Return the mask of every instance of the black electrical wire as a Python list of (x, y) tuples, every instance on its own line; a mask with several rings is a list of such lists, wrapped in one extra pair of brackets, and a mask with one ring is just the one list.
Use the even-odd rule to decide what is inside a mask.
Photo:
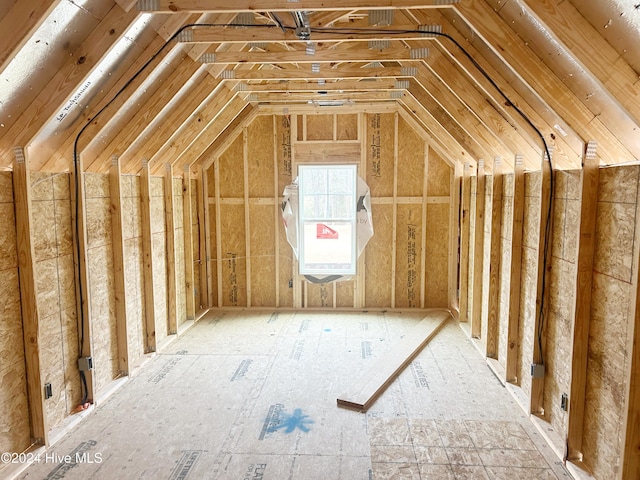
[(316, 28), (311, 28), (311, 33), (325, 33), (329, 32), (348, 35), (353, 35), (365, 33), (396, 34), (423, 34), (426, 38), (430, 36), (444, 37), (451, 41), (505, 100), (507, 105), (513, 108), (518, 114), (536, 133), (542, 142), (546, 158), (549, 163), (550, 179), (548, 210), (546, 214), (543, 253), (541, 288), (537, 337), (538, 346), (540, 354), (540, 364), (544, 365), (542, 338), (545, 320), (545, 308), (547, 265), (549, 253), (551, 224), (555, 179), (551, 153), (543, 134), (523, 111), (517, 106), (510, 99), (486, 71), (464, 47), (454, 38), (448, 34), (436, 31), (420, 30), (406, 30), (355, 28)]
[[(372, 28), (327, 28), (316, 27), (308, 29), (312, 33), (325, 33), (329, 32), (344, 35), (355, 35), (365, 33), (380, 33), (388, 35), (415, 34), (422, 34), (426, 37), (435, 36), (446, 38), (454, 44), (505, 100), (508, 106), (512, 107), (538, 135), (542, 141), (545, 153), (549, 163), (550, 175), (550, 198), (546, 221), (543, 259), (542, 290), (540, 306), (540, 319), (538, 331), (538, 343), (540, 352), (541, 364), (544, 364), (542, 344), (542, 334), (544, 326), (544, 304), (546, 284), (546, 266), (549, 252), (552, 205), (554, 188), (554, 175), (551, 154), (543, 134), (523, 111), (512, 102), (504, 92), (484, 69), (462, 45), (454, 38), (447, 34), (435, 31), (378, 29)], [(80, 262), (81, 253), (79, 240), (80, 236), (78, 217), (79, 213), (79, 166), (80, 162), (78, 148), (80, 138), (87, 129), (135, 80), (167, 47), (174, 40), (184, 31), (190, 28), (218, 28), (236, 27), (259, 28), (280, 28), (284, 33), (288, 30), (296, 32), (296, 27), (283, 25), (280, 19), (275, 17), (276, 25), (270, 24), (221, 24), (215, 23), (189, 24), (185, 25), (178, 30), (151, 56), (98, 112), (87, 120), (87, 122), (76, 136), (73, 147), (73, 160), (76, 204), (75, 208), (76, 222), (75, 226), (76, 234), (76, 250), (78, 258), (78, 291), (80, 307), (80, 320), (81, 328), (79, 352), (82, 358), (85, 333), (85, 322), (83, 305), (84, 301), (84, 295)], [(82, 404), (86, 403), (88, 396), (86, 377), (84, 371), (79, 371), (84, 390)]]

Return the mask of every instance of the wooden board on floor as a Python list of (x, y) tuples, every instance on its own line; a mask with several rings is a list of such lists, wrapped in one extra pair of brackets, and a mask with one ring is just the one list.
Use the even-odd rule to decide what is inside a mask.
[(337, 406), (354, 409), (365, 412), (402, 371), (435, 335), (443, 324), (452, 316), (447, 309), (430, 313), (407, 335), (373, 365), (359, 381), (355, 383), (349, 391), (337, 398)]

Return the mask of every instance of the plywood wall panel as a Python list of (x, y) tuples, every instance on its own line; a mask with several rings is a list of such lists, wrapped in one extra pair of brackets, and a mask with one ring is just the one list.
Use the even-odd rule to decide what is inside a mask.
[(244, 216), (244, 205), (220, 205), (220, 213), (222, 257), (222, 275), (223, 306), (246, 306), (246, 288), (247, 284), (246, 271), (246, 250)]
[(15, 209), (13, 203), (0, 203), (0, 225), (6, 226), (0, 230), (0, 271), (17, 267), (18, 261), (16, 248)]
[(337, 282), (336, 287), (336, 306), (349, 308), (354, 306), (354, 281), (343, 281), (341, 282)]
[[(210, 203), (209, 214), (209, 220), (208, 224), (209, 228), (209, 240), (211, 243), (210, 254), (211, 260), (209, 264), (211, 267), (207, 273), (211, 277), (212, 281), (213, 295), (211, 295), (213, 302), (213, 306), (218, 306), (218, 261), (218, 250), (216, 247), (218, 239), (217, 232), (217, 214), (214, 202)], [(209, 190), (209, 202), (211, 202), (212, 196), (215, 189), (215, 182), (209, 178), (209, 186), (214, 188)], [(213, 174), (213, 167), (208, 170)], [(200, 268), (195, 268), (199, 273)], [(196, 281), (196, 287), (199, 285)]]
[(514, 196), (514, 177), (513, 173), (503, 175), (502, 209), (501, 241), (500, 306), (500, 311), (498, 328), (497, 332), (498, 360), (502, 367), (506, 369), (508, 319), (509, 313), (510, 280), (511, 270), (511, 243), (513, 218)]
[[(68, 412), (65, 393), (64, 360), (62, 345), (61, 320), (59, 310), (55, 313), (44, 316), (40, 315), (39, 321), (40, 337), (41, 378), (44, 383), (51, 383), (53, 396), (45, 401), (45, 408), (48, 424), (52, 426), (60, 424), (66, 417)], [(54, 272), (55, 262), (49, 261), (39, 262), (37, 273), (39, 279), (37, 287), (40, 294), (45, 282), (57, 285), (57, 277)]]
[(333, 124), (334, 118), (333, 114), (327, 114), (325, 115), (306, 115), (306, 140), (312, 141), (315, 140), (333, 140)]
[(176, 283), (177, 305), (176, 303), (177, 327), (185, 322), (187, 314), (186, 297), (186, 279), (185, 264), (184, 231), (183, 222), (184, 214), (184, 210), (182, 190), (182, 178), (173, 178), (172, 180), (174, 203), (173, 207), (174, 211), (175, 239), (176, 279)]
[(94, 361), (95, 390), (99, 392), (109, 385), (118, 374), (118, 359), (115, 314), (115, 300), (113, 263), (111, 206), (109, 176), (105, 174), (88, 173), (84, 176), (86, 196), (86, 212), (88, 281), (87, 292), (91, 299), (91, 316), (92, 354)]
[(391, 306), (391, 290), (392, 264), (391, 247), (393, 243), (393, 205), (372, 205), (372, 216), (375, 233), (367, 245), (366, 249), (365, 278), (365, 305), (372, 307)]
[(358, 114), (338, 114), (336, 117), (337, 140), (358, 140)]
[(153, 277), (154, 300), (155, 310), (156, 342), (160, 342), (166, 338), (168, 334), (167, 286), (166, 259), (166, 245), (165, 232), (160, 232), (152, 234), (153, 264), (154, 264)]
[(306, 305), (310, 308), (315, 308), (330, 307), (332, 304), (332, 286), (326, 283), (322, 284), (308, 282), (306, 288)]
[(118, 364), (117, 335), (115, 321), (115, 306), (113, 268), (113, 254), (111, 244), (101, 245), (88, 250), (88, 257), (87, 261), (89, 274), (89, 286), (88, 290), (91, 300), (91, 318), (92, 352), (94, 367), (95, 390), (99, 392), (109, 385), (113, 379), (118, 376)]
[(448, 308), (448, 271), (449, 227), (450, 205), (446, 204), (428, 204), (427, 209), (426, 255), (425, 262), (425, 308), (435, 307)]
[(164, 195), (164, 190), (165, 186), (164, 177), (152, 176), (150, 179), (150, 210), (152, 241), (153, 259), (153, 282), (155, 313), (156, 344), (161, 342), (168, 336), (168, 313), (167, 292), (166, 239), (166, 229)]
[(248, 144), (247, 142), (248, 153), (249, 197), (255, 198), (260, 197), (268, 198), (273, 196), (274, 163), (273, 156), (274, 149), (273, 120), (272, 116), (266, 115), (262, 115), (256, 117), (253, 121), (247, 128)]
[(627, 350), (630, 318), (629, 305), (632, 293), (632, 262), (638, 198), (638, 184), (640, 171), (638, 166), (623, 166), (613, 168), (601, 169), (599, 176), (592, 296), (592, 306), (589, 337), (583, 446), (584, 462), (593, 471), (595, 478), (605, 478), (616, 469), (617, 460), (621, 447), (621, 434), (623, 427), (625, 394), (627, 390), (625, 368), (629, 360)]
[(130, 367), (134, 366), (140, 362), (144, 355), (144, 333), (143, 326), (145, 317), (143, 296), (144, 288), (142, 246), (141, 212), (140, 205), (140, 177), (133, 175), (125, 175), (121, 177), (122, 193), (123, 228), (124, 248), (124, 262), (126, 285), (126, 294), (125, 298), (127, 317), (127, 333)]
[(286, 239), (286, 235), (283, 222), (280, 220), (278, 230), (279, 254), (278, 258), (279, 268), (279, 306), (284, 307), (293, 307), (293, 288), (289, 285), (293, 278), (293, 266), (294, 256), (293, 251)]
[(533, 359), (534, 341), (537, 341), (537, 334), (535, 330), (537, 286), (538, 282), (538, 255), (540, 224), (540, 202), (541, 172), (526, 172), (524, 180), (525, 194), (524, 204), (523, 243), (521, 266), (520, 311), (518, 325), (518, 383), (528, 397), (531, 391), (531, 384), (530, 365)]
[(396, 256), (395, 307), (400, 308), (411, 308), (420, 306), (420, 278), (421, 250), (422, 214), (420, 205), (397, 205)]
[(12, 172), (8, 171), (0, 171), (0, 204), (13, 204), (13, 181)]
[[(251, 277), (252, 306), (275, 306), (275, 281), (274, 277), (275, 267), (275, 237), (273, 205), (249, 205), (250, 231)], [(274, 187), (272, 179), (270, 185)]]
[(389, 197), (393, 196), (394, 188), (394, 146), (395, 114), (366, 114), (366, 133), (365, 146), (367, 150), (366, 165), (366, 181), (370, 188), (372, 197)]
[(35, 255), (34, 260), (38, 262), (57, 257), (56, 240), (56, 229), (54, 209), (54, 200), (52, 199), (33, 201), (32, 204), (34, 223), (32, 230), (32, 239)]
[(281, 195), (284, 190), (284, 187), (292, 182), (292, 150), (291, 143), (292, 139), (291, 124), (291, 116), (286, 115), (276, 116), (276, 133), (275, 137), (276, 147), (276, 159), (278, 174), (278, 194)]
[(551, 257), (551, 269), (549, 273), (549, 304), (546, 331), (546, 347), (544, 353), (546, 372), (543, 405), (546, 418), (557, 432), (565, 437), (567, 430), (568, 416), (558, 400), (565, 393), (570, 393), (571, 371), (571, 356), (573, 313), (573, 305), (575, 301), (575, 290), (577, 243), (579, 232), (580, 208), (579, 194), (580, 180), (580, 171), (559, 171), (555, 173), (554, 217)]
[(199, 264), (203, 259), (203, 255), (200, 251), (200, 234), (199, 223), (197, 197), (198, 182), (193, 178), (191, 181), (191, 197), (192, 219), (192, 247), (194, 262), (194, 287), (195, 307), (196, 311), (200, 310), (206, 299), (202, 298), (203, 292), (200, 291), (200, 268), (198, 268)]
[(65, 388), (65, 392), (67, 403), (67, 413), (70, 413), (75, 407), (81, 403), (83, 395), (82, 387), (77, 380), (78, 376), (77, 359), (79, 358), (78, 337), (78, 325), (76, 309), (74, 308), (61, 311), (62, 337), (64, 365)]
[(467, 300), (466, 304), (467, 312), (463, 318), (470, 319), (472, 318), (473, 305), (475, 292), (474, 291), (474, 282), (475, 260), (474, 262), (475, 252), (476, 206), (477, 176), (471, 176), (469, 179), (469, 189), (470, 193), (468, 214), (469, 216), (469, 233), (468, 250), (467, 285)]
[(236, 139), (225, 151), (218, 159), (220, 175), (220, 198), (243, 198), (244, 194), (244, 176), (243, 153), (243, 139), (241, 134)]
[(424, 169), (425, 155), (424, 140), (410, 127), (401, 116), (398, 123), (398, 165), (397, 192), (399, 196), (422, 196), (423, 192)]
[(3, 421), (0, 427), (0, 449), (4, 452), (23, 452), (31, 443), (28, 411), (25, 407), (28, 403), (24, 366), (24, 358), (22, 362), (16, 362), (4, 363), (0, 370), (0, 407), (3, 413)]
[(73, 265), (69, 174), (54, 173), (30, 173), (30, 180), (35, 194), (32, 198), (32, 236), (36, 243), (36, 294), (38, 299), (43, 365), (43, 381), (51, 383), (54, 396), (44, 403), (49, 427), (53, 427), (61, 423), (76, 405), (79, 382), (77, 372), (73, 375), (66, 366), (70, 361), (75, 365), (77, 358), (69, 358), (74, 347), (69, 342), (77, 344), (78, 339), (62, 333), (68, 332), (74, 327), (68, 323), (75, 322), (75, 269)]
[(144, 332), (143, 328), (145, 315), (144, 303), (142, 300), (142, 293), (144, 290), (144, 279), (142, 273), (143, 266), (142, 255), (142, 237), (126, 238), (124, 244), (124, 248), (126, 288), (127, 292), (126, 299), (127, 325), (127, 332), (129, 355), (129, 363), (131, 367), (135, 365), (142, 359), (144, 352)]

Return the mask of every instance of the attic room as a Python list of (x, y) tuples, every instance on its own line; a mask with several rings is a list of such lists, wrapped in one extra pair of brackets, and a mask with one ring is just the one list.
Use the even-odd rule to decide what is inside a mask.
[[(0, 0), (0, 409), (0, 478), (458, 478), (640, 479), (640, 197), (640, 5), (627, 0), (237, 0), (228, 4), (211, 0)], [(362, 402), (353, 400), (376, 381), (376, 390)]]

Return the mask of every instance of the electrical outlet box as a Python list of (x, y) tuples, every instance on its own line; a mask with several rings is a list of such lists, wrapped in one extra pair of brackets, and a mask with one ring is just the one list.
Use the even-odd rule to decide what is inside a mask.
[(531, 367), (531, 377), (534, 378), (543, 378), (545, 374), (545, 366), (542, 364), (532, 364)]
[(52, 391), (52, 387), (51, 383), (45, 383), (44, 386), (44, 395), (45, 399), (48, 399), (52, 397), (53, 395)]
[(92, 370), (93, 366), (92, 361), (92, 357), (82, 357), (78, 359), (78, 367), (80, 371), (87, 371)]

